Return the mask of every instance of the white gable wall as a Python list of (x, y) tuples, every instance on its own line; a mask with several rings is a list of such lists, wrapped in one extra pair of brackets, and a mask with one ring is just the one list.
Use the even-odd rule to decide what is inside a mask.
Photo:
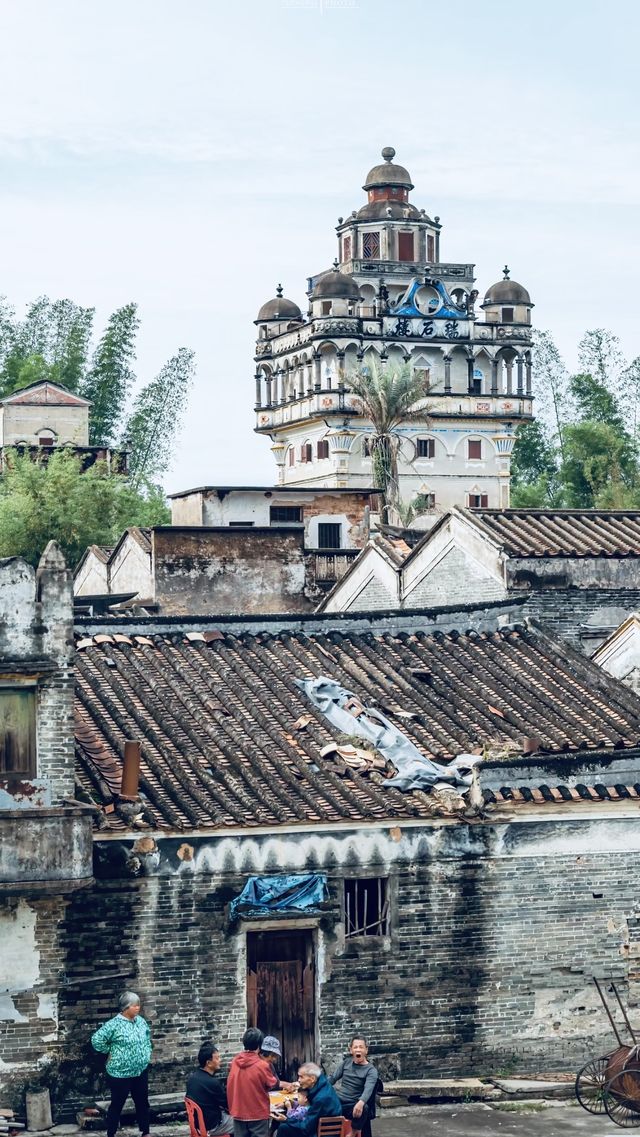
[(117, 594), (133, 592), (141, 599), (153, 599), (155, 594), (154, 583), (151, 566), (151, 553), (145, 551), (130, 533), (126, 537), (114, 552), (110, 564), (110, 593)]
[(399, 576), (396, 569), (375, 545), (369, 545), (355, 563), (353, 568), (334, 590), (322, 610), (326, 612), (339, 612), (351, 610), (381, 609), (399, 607)]

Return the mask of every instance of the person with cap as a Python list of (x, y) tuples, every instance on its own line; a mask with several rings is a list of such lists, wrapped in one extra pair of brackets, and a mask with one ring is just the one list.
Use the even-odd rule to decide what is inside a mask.
[(107, 1054), (106, 1073), (111, 1095), (111, 1099), (106, 1118), (107, 1137), (114, 1137), (118, 1129), (122, 1110), (129, 1093), (133, 1100), (138, 1127), (143, 1137), (149, 1137), (148, 1069), (152, 1051), (151, 1033), (148, 1023), (140, 1014), (141, 1006), (139, 997), (135, 992), (126, 991), (119, 998), (119, 1013), (107, 1021), (92, 1035), (91, 1042), (95, 1050)]
[(234, 1123), (227, 1111), (227, 1100), (223, 1082), (216, 1076), (220, 1068), (221, 1058), (218, 1049), (209, 1039), (201, 1045), (198, 1055), (198, 1068), (189, 1075), (186, 1086), (186, 1097), (201, 1107), (205, 1126), (209, 1137), (229, 1137), (233, 1133)]
[(279, 1040), (272, 1036), (266, 1036), (258, 1029), (252, 1026), (243, 1035), (243, 1051), (234, 1058), (231, 1064), (227, 1084), (227, 1094), (230, 1113), (234, 1120), (234, 1137), (268, 1137), (270, 1121), (270, 1091), (281, 1089), (290, 1093), (294, 1088), (291, 1083), (280, 1081), (273, 1068), (282, 1055)]

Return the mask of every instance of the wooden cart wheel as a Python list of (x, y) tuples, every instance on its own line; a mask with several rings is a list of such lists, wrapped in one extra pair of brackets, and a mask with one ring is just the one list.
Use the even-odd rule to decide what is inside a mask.
[(605, 1113), (604, 1091), (607, 1067), (611, 1057), (606, 1055), (587, 1062), (578, 1072), (575, 1082), (575, 1091), (578, 1102), (586, 1111), (595, 1114)]
[(604, 1089), (604, 1101), (606, 1112), (616, 1125), (626, 1128), (640, 1126), (640, 1070), (627, 1069), (619, 1072), (607, 1083)]

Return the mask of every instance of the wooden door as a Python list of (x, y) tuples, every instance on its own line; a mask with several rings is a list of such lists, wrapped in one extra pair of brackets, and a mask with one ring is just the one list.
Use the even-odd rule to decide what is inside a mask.
[(255, 1025), (266, 1034), (275, 1035), (281, 1043), (283, 1055), (279, 1073), (286, 1079), (294, 1079), (302, 1062), (315, 1060), (315, 973), (312, 935), (310, 931), (282, 932), (249, 933), (247, 937), (247, 1008), (249, 1025)]

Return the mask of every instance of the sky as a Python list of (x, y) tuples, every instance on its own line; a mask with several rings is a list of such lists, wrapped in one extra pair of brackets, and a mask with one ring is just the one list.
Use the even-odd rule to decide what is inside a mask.
[(337, 250), (334, 225), (366, 200), (361, 185), (383, 146), (393, 145), (416, 185), (411, 200), (443, 223), (441, 259), (474, 263), (480, 293), (501, 277), (504, 263), (533, 296), (535, 326), (551, 331), (570, 368), (577, 366), (577, 345), (586, 328), (605, 327), (618, 335), (628, 359), (640, 355), (635, 264), (640, 241), (640, 105), (637, 63), (640, 7), (635, 0), (536, 1), (524, 6), (498, 0), (441, 6), (421, 0), (99, 0), (0, 0), (0, 290), (21, 313), (29, 301), (43, 294), (95, 307), (98, 328), (115, 308), (135, 299), (141, 315), (137, 368), (140, 383), (149, 381), (181, 345), (196, 351), (197, 377), (166, 485), (169, 492), (204, 484), (269, 484), (277, 479), (268, 441), (253, 434), (255, 315), (279, 284), (304, 310), (306, 277), (330, 267)]

